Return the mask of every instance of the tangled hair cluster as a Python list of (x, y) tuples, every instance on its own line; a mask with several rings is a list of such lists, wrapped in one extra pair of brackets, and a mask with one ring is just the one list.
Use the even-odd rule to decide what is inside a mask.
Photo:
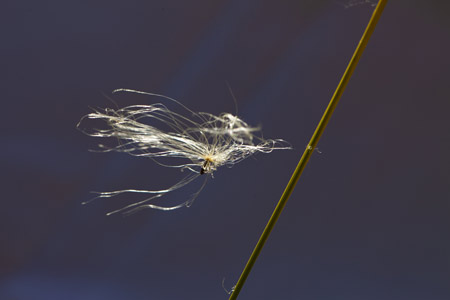
[[(98, 109), (82, 118), (77, 126), (81, 131), (92, 137), (111, 137), (116, 138), (118, 142), (116, 146), (110, 147), (99, 145), (102, 152), (114, 151), (127, 153), (134, 156), (149, 157), (162, 166), (186, 169), (192, 172), (174, 185), (167, 189), (154, 191), (129, 189), (110, 192), (100, 192), (96, 198), (106, 198), (128, 192), (150, 194), (150, 197), (109, 213), (123, 212), (127, 214), (143, 208), (151, 208), (163, 210), (171, 210), (186, 206), (190, 206), (206, 184), (207, 176), (200, 189), (186, 201), (178, 205), (170, 207), (159, 206), (148, 203), (153, 199), (184, 186), (204, 174), (212, 176), (213, 172), (223, 165), (230, 167), (257, 152), (269, 153), (278, 149), (290, 149), (289, 145), (283, 140), (264, 139), (256, 134), (261, 131), (259, 127), (252, 127), (238, 117), (228, 113), (223, 113), (218, 116), (202, 112), (194, 112), (176, 100), (167, 96), (125, 89), (120, 89), (113, 92), (130, 92), (159, 97), (175, 103), (181, 107), (190, 117), (169, 110), (164, 104), (160, 103), (149, 105), (134, 105), (115, 110), (110, 108)], [(99, 119), (106, 122), (107, 129), (93, 129), (89, 130), (81, 129), (81, 125), (85, 119)], [(168, 164), (157, 161), (161, 158), (178, 158), (185, 162), (180, 164)]]

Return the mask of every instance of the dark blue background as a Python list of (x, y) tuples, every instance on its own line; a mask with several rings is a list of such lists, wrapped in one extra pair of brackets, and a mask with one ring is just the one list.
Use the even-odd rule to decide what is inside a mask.
[[(0, 14), (0, 46), (1, 126), (0, 299), (228, 299), (221, 282), (229, 289), (236, 281), (319, 120), (369, 20), (373, 7), (367, 4), (346, 8), (338, 1), (239, 1), (9, 1), (3, 3)], [(448, 1), (390, 1), (319, 146), (321, 153), (314, 154), (238, 299), (450, 299), (449, 110), (450, 25)], [(90, 153), (98, 141), (75, 130), (76, 122), (93, 107), (113, 106), (106, 96), (115, 88), (130, 88), (172, 96), (196, 111), (234, 112), (234, 104), (225, 81), (230, 84), (237, 99), (240, 117), (253, 125), (262, 124), (265, 137), (287, 139), (296, 149), (258, 155), (231, 168), (220, 168), (191, 208), (168, 212), (146, 210), (126, 218), (117, 215), (106, 218), (105, 213), (121, 206), (125, 198), (101, 200), (83, 207), (80, 203), (90, 198), (90, 190), (106, 191), (124, 188), (162, 189), (182, 177), (178, 170), (162, 168), (151, 161), (116, 153)], [(113, 96), (119, 106), (154, 103), (154, 98), (122, 94)], [(168, 196), (166, 201), (183, 201), (200, 183)]]

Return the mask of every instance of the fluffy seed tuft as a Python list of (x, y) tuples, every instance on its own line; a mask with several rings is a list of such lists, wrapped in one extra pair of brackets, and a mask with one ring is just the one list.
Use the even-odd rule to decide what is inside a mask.
[[(166, 96), (127, 89), (120, 89), (113, 92), (129, 92), (159, 97), (175, 103), (182, 108), (190, 117), (169, 110), (164, 104), (160, 103), (149, 105), (134, 105), (118, 109), (98, 109), (82, 118), (77, 126), (80, 130), (90, 136), (103, 138), (112, 137), (119, 141), (116, 146), (110, 147), (100, 145), (101, 151), (106, 152), (112, 151), (123, 152), (136, 156), (151, 158), (163, 166), (186, 169), (192, 172), (180, 181), (168, 189), (155, 191), (130, 189), (108, 192), (100, 192), (96, 198), (106, 198), (129, 192), (151, 194), (147, 198), (109, 213), (123, 212), (129, 214), (143, 208), (152, 208), (162, 210), (171, 210), (186, 206), (190, 206), (206, 184), (207, 176), (200, 189), (186, 201), (178, 205), (170, 207), (165, 207), (149, 204), (151, 200), (182, 187), (204, 174), (211, 176), (219, 167), (226, 165), (230, 167), (257, 152), (269, 153), (275, 150), (292, 148), (284, 141), (280, 140), (264, 139), (256, 134), (261, 131), (259, 127), (251, 127), (240, 118), (229, 113), (223, 113), (218, 116), (202, 112), (194, 112), (176, 100)], [(85, 130), (80, 127), (85, 119), (99, 119), (106, 122), (107, 129), (97, 129)], [(164, 164), (156, 160), (161, 158), (178, 158), (185, 162), (180, 164)], [(167, 130), (160, 129), (161, 126)]]

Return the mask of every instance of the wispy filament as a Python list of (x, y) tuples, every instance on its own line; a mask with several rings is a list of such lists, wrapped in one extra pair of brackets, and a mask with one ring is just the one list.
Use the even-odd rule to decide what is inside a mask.
[[(151, 158), (163, 166), (186, 169), (192, 172), (180, 181), (167, 189), (154, 191), (129, 189), (109, 192), (100, 192), (96, 198), (108, 198), (124, 193), (137, 193), (150, 194), (147, 198), (114, 211), (108, 214), (119, 212), (131, 213), (143, 208), (151, 208), (163, 210), (171, 210), (185, 206), (190, 206), (205, 185), (208, 175), (212, 176), (213, 172), (223, 165), (231, 166), (257, 152), (269, 153), (277, 149), (290, 149), (289, 145), (283, 140), (264, 139), (256, 134), (261, 131), (259, 127), (251, 127), (238, 117), (228, 113), (223, 113), (218, 116), (202, 112), (194, 112), (176, 100), (166, 96), (126, 89), (120, 89), (113, 92), (125, 91), (159, 97), (175, 103), (184, 110), (185, 115), (169, 110), (164, 104), (160, 103), (149, 105), (134, 105), (118, 109), (97, 109), (82, 118), (77, 126), (82, 132), (94, 137), (110, 137), (117, 138), (118, 142), (117, 146), (109, 147), (100, 144), (101, 151), (106, 152), (110, 151), (123, 152), (136, 156)], [(184, 186), (203, 174), (207, 175), (200, 189), (186, 201), (176, 206), (165, 207), (149, 204), (152, 200)], [(106, 122), (107, 129), (81, 129), (81, 125), (85, 119), (99, 119)], [(173, 164), (162, 163), (156, 160), (162, 158), (177, 158), (182, 159), (183, 163)]]

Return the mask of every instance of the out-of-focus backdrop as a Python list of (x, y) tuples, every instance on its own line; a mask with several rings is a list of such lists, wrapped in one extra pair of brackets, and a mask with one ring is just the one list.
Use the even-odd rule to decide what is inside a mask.
[[(260, 1), (252, 0), (212, 1), (24, 1), (5, 1), (0, 12), (1, 164), (0, 255), (0, 300), (53, 299), (228, 299), (221, 282), (228, 290), (234, 285), (320, 118), (360, 38), (374, 8), (372, 4), (347, 5), (356, 1)], [(240, 299), (450, 299), (450, 139), (449, 130), (450, 6), (447, 1), (398, 1), (390, 1), (319, 145), (320, 152), (314, 154), (241, 293)], [(101, 141), (84, 135), (74, 127), (81, 117), (91, 111), (89, 107), (114, 107), (110, 97), (121, 107), (133, 104), (150, 104), (161, 99), (127, 94), (110, 95), (113, 89), (125, 87), (174, 97), (195, 111), (236, 113), (228, 82), (238, 103), (238, 115), (252, 125), (261, 125), (266, 138), (285, 138), (295, 150), (259, 154), (230, 168), (220, 168), (191, 207), (169, 212), (145, 210), (128, 217), (104, 215), (128, 202), (125, 196), (80, 205), (93, 196), (89, 192), (128, 188), (161, 189), (179, 180), (183, 173), (157, 165), (148, 159), (132, 157), (122, 153), (88, 153)], [(166, 197), (167, 203), (181, 202), (198, 187), (199, 182)]]

